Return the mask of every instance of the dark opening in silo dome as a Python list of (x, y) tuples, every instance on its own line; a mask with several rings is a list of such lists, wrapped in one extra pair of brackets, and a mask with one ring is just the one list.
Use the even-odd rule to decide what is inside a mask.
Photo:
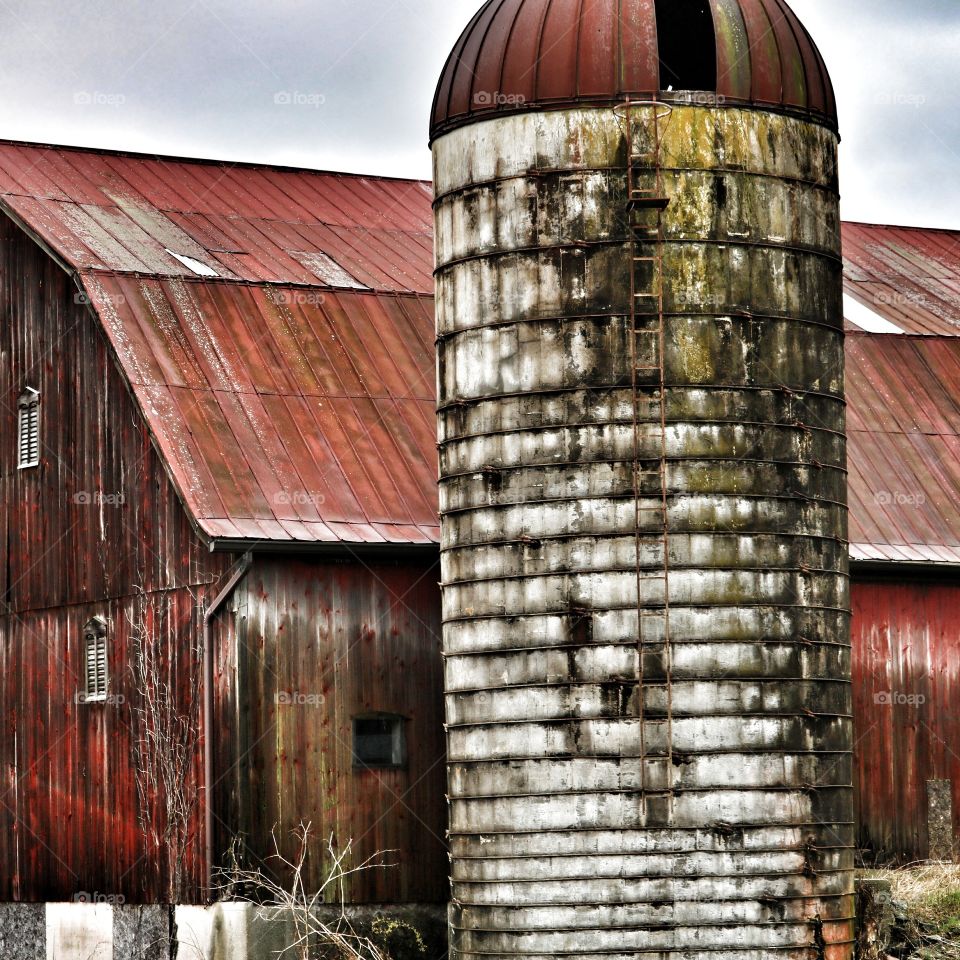
[(658, 43), (660, 86), (663, 90), (717, 91), (717, 75), (716, 34), (708, 0), (655, 0)]
[(682, 99), (681, 92), (698, 91), (715, 95), (719, 103), (753, 106), (794, 114), (837, 129), (836, 105), (830, 77), (816, 44), (784, 0), (488, 0), (469, 23), (447, 60), (436, 91), (431, 126), (431, 138), (464, 124), (504, 113), (620, 103), (627, 99)]

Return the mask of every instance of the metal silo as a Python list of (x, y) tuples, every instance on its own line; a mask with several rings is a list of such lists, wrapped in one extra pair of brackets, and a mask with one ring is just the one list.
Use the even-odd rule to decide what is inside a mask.
[(852, 957), (852, 793), (844, 404), (836, 113), (829, 78), (812, 39), (781, 0), (492, 0), (479, 11), (452, 53), (438, 87), (433, 119), (444, 617), (452, 864), (451, 951), (460, 960), (578, 956), (750, 960)]

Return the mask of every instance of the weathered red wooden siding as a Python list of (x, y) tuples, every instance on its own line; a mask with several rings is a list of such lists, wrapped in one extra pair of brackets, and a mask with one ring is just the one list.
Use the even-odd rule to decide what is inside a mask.
[(954, 836), (960, 836), (960, 582), (914, 580), (857, 580), (853, 583), (853, 683), (856, 727), (855, 764), (860, 844), (881, 858), (924, 859), (928, 852), (926, 782), (932, 778), (953, 781)]
[[(0, 798), (0, 900), (67, 900), (84, 891), (148, 902), (164, 898), (163, 853), (145, 847), (137, 823), (129, 636), (137, 589), (143, 589), (150, 603), (170, 611), (154, 633), (165, 658), (182, 654), (199, 628), (196, 603), (214, 594), (231, 557), (210, 555), (196, 536), (157, 455), (98, 324), (76, 292), (70, 277), (7, 220), (1, 219), (0, 240), (0, 543), (4, 550), (0, 571), (0, 690), (2, 794)], [(75, 703), (83, 678), (82, 626), (95, 614), (112, 619), (110, 654), (111, 692), (126, 698), (122, 705)], [(38, 469), (16, 470), (16, 399), (26, 385), (40, 389), (42, 461)], [(202, 876), (199, 816), (190, 853), (190, 884), (196, 897)], [(173, 681), (185, 699), (187, 670), (178, 668)], [(200, 756), (195, 757), (194, 776), (201, 775)]]
[[(442, 902), (448, 897), (446, 844), (445, 761), (440, 643), (438, 571), (432, 563), (300, 562), (260, 559), (238, 587), (229, 611), (222, 616), (217, 642), (217, 770), (228, 772), (220, 784), (217, 850), (227, 849), (235, 823), (249, 839), (254, 860), (268, 854), (271, 828), (286, 841), (299, 822), (311, 822), (315, 841), (310, 863), (317, 869), (326, 838), (332, 834), (340, 846), (353, 839), (357, 863), (378, 851), (389, 850), (396, 868), (359, 874), (349, 890), (353, 902)], [(406, 770), (354, 771), (352, 760), (352, 717), (371, 711), (405, 716), (408, 759)]]

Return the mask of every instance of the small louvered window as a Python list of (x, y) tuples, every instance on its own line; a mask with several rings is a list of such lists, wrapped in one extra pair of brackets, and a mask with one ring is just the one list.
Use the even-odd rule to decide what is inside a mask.
[(40, 457), (40, 400), (39, 391), (28, 387), (18, 400), (18, 467), (22, 469), (35, 467), (39, 465)]
[(107, 695), (108, 678), (107, 661), (107, 622), (101, 617), (95, 617), (84, 626), (85, 678), (85, 702), (104, 700)]

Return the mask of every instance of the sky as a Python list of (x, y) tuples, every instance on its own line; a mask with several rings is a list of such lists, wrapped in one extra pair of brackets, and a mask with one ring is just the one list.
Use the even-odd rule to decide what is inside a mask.
[[(428, 120), (435, 84), (447, 55), (481, 0), (82, 0), (0, 0), (0, 134), (1, 138), (429, 178)], [(960, 4), (957, 0), (792, 0), (792, 5), (819, 44), (835, 82), (840, 110), (842, 211), (845, 219), (960, 229)]]

